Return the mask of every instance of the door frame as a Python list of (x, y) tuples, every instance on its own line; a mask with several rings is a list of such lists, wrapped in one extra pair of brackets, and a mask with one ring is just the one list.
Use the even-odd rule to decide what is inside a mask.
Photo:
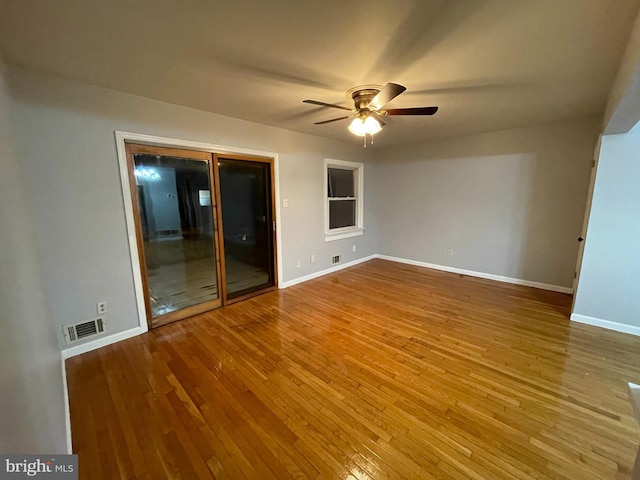
[(579, 237), (583, 240), (578, 240), (578, 251), (572, 288), (573, 292), (572, 304), (571, 309), (572, 314), (574, 310), (577, 294), (584, 251), (588, 229), (595, 183), (599, 161), (602, 139), (602, 135), (600, 135), (595, 145), (589, 182), (581, 232)]
[[(143, 293), (148, 324), (151, 329), (157, 327), (220, 307), (223, 301), (225, 294), (221, 280), (221, 242), (217, 228), (218, 209), (216, 203), (219, 197), (217, 193), (218, 185), (215, 180), (213, 163), (215, 156), (209, 153), (178, 148), (162, 147), (126, 142), (125, 147), (127, 158), (129, 179), (136, 232), (136, 236), (143, 287)], [(193, 305), (154, 317), (149, 290), (149, 283), (139, 201), (137, 197), (137, 183), (135, 179), (135, 154), (144, 154), (183, 158), (206, 163), (209, 176), (212, 205), (211, 211), (215, 260), (216, 266), (217, 298), (201, 303)]]
[[(222, 244), (222, 281), (225, 285), (224, 292), (223, 304), (228, 305), (271, 291), (275, 290), (279, 287), (278, 282), (278, 261), (279, 257), (277, 248), (279, 244), (276, 232), (277, 221), (276, 220), (276, 208), (278, 204), (275, 193), (275, 172), (274, 159), (270, 157), (251, 155), (244, 155), (220, 153), (214, 153), (213, 157), (215, 166), (216, 184), (218, 187), (216, 190), (217, 197), (216, 202), (218, 213), (217, 217), (221, 220), (219, 227), (219, 234)], [(271, 193), (270, 197), (272, 213), (272, 218), (273, 226), (272, 231), (273, 253), (273, 265), (274, 285), (267, 287), (230, 299), (226, 288), (226, 276), (223, 221), (222, 210), (219, 171), (218, 165), (220, 159), (225, 159), (239, 161), (265, 163), (270, 165), (270, 173)]]
[[(133, 201), (131, 191), (131, 181), (129, 177), (126, 152), (126, 142), (152, 146), (175, 148), (206, 152), (211, 154), (216, 153), (232, 155), (243, 155), (273, 158), (273, 175), (275, 179), (274, 187), (276, 234), (276, 248), (275, 252), (277, 272), (282, 272), (282, 239), (279, 174), (279, 153), (273, 152), (208, 143), (122, 131), (114, 131), (120, 176), (124, 215), (129, 249), (129, 259), (133, 278), (134, 290), (138, 316), (138, 326), (130, 331), (130, 336), (148, 331), (149, 326), (144, 298), (144, 288), (140, 263), (140, 254), (137, 244), (136, 226), (133, 208)], [(278, 273), (276, 283), (278, 288), (282, 288), (282, 278)]]

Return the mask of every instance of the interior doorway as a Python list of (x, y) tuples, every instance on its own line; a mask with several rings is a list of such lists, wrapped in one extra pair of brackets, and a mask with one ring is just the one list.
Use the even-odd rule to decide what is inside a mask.
[(219, 157), (214, 153), (130, 143), (125, 144), (146, 312), (149, 326), (153, 328), (217, 308), (276, 288), (277, 282), (272, 159), (234, 156)]

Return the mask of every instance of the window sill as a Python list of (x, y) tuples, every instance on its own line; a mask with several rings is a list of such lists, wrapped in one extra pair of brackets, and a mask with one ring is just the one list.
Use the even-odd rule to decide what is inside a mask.
[(360, 236), (364, 234), (364, 228), (360, 227), (359, 228), (343, 229), (339, 231), (331, 232), (325, 232), (325, 242), (327, 242), (349, 238), (357, 236)]

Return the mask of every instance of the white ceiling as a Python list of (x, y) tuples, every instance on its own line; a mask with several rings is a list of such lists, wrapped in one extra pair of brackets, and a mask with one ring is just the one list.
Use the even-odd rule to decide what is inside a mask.
[(639, 0), (178, 0), (0, 0), (0, 49), (7, 62), (85, 82), (164, 101), (298, 131), (354, 142), (360, 141), (346, 132), (347, 121), (315, 127), (313, 122), (341, 116), (340, 110), (318, 108), (301, 102), (308, 98), (351, 106), (344, 93), (352, 86), (367, 83), (383, 84), (390, 81), (405, 85), (409, 90), (388, 105), (393, 108), (438, 105), (441, 110), (433, 117), (393, 117), (375, 142), (384, 145), (495, 130), (602, 113), (639, 5)]

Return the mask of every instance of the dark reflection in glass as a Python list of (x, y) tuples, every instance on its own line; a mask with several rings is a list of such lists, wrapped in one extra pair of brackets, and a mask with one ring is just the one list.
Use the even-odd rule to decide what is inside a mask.
[(227, 297), (231, 299), (274, 285), (273, 256), (273, 223), (271, 199), (271, 187), (270, 164), (266, 163), (234, 160), (220, 158), (218, 163), (219, 169), (223, 233), (224, 238)]
[(356, 212), (356, 200), (331, 200), (329, 204), (330, 210), (330, 229), (352, 226), (355, 226)]
[(355, 186), (354, 181), (354, 171), (350, 170), (333, 168), (328, 168), (328, 197), (354, 197)]

